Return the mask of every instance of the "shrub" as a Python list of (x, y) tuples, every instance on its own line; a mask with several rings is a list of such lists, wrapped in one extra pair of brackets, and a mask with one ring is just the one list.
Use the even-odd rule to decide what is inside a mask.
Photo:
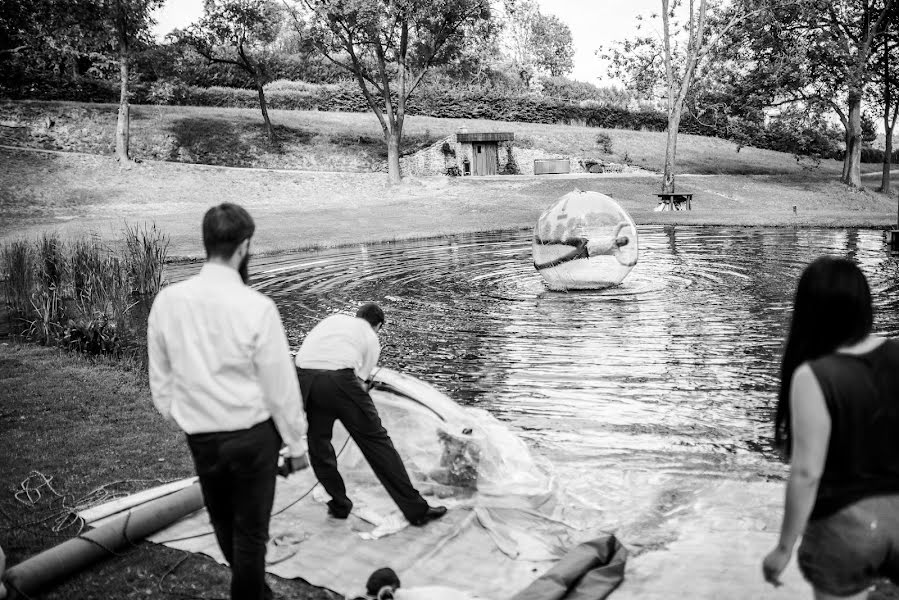
[[(263, 85), (265, 92), (276, 91), (303, 92), (317, 92), (328, 84), (319, 84), (302, 81), (298, 81), (286, 79), (279, 79)], [(333, 88), (338, 86), (330, 86)]]
[(600, 132), (596, 138), (596, 144), (600, 149), (604, 153), (609, 154), (613, 154), (613, 147), (612, 140), (608, 133)]
[(441, 146), (441, 152), (446, 158), (451, 157), (456, 157), (456, 150), (447, 142), (445, 140)]
[(146, 101), (150, 103), (164, 105), (174, 105), (183, 104), (185, 99), (190, 95), (190, 87), (178, 80), (162, 79), (149, 84), (148, 91), (146, 95)]
[(513, 145), (507, 142), (503, 144), (505, 148), (507, 161), (500, 174), (507, 175), (519, 175), (521, 172), (514, 155), (513, 150)]

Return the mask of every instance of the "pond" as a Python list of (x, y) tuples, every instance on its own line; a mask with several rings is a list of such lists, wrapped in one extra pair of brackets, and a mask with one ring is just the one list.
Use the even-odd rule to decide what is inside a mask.
[[(889, 255), (883, 230), (687, 227), (640, 227), (640, 261), (621, 286), (603, 292), (549, 292), (531, 263), (531, 231), (514, 231), (330, 249), (255, 259), (252, 284), (277, 301), (292, 347), (297, 347), (306, 331), (330, 312), (351, 310), (362, 301), (380, 302), (386, 313), (381, 364), (410, 373), (437, 387), (461, 403), (486, 409), (513, 428), (554, 465), (559, 476), (587, 494), (610, 488), (609, 472), (646, 472), (670, 477), (783, 477), (784, 468), (770, 445), (781, 348), (796, 281), (804, 265), (823, 253), (856, 259), (870, 280), (876, 305), (875, 329), (885, 335), (899, 335), (899, 261)], [(628, 485), (620, 489), (622, 500), (632, 493)]]

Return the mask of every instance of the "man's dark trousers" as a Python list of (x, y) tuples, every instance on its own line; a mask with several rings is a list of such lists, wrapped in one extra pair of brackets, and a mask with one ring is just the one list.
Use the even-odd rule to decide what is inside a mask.
[(411, 483), (404, 465), (381, 421), (375, 406), (352, 369), (330, 370), (305, 369), (299, 368), (298, 374), (308, 422), (308, 446), (310, 463), (317, 478), (338, 508), (347, 510), (353, 505), (347, 496), (344, 482), (337, 468), (337, 458), (331, 442), (334, 422), (339, 419), (361, 451), (380, 482), (408, 520), (413, 521), (423, 516), (428, 509), (428, 505)]
[(281, 440), (272, 420), (270, 419), (248, 429), (231, 432), (220, 432), (188, 435), (188, 440), (203, 493), (206, 506), (220, 548), (232, 571), (231, 596), (232, 600), (262, 600), (272, 596), (265, 583), (265, 555), (277, 473), (277, 463)]

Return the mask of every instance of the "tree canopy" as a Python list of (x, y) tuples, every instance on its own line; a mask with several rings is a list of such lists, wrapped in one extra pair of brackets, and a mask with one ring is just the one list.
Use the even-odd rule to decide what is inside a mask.
[(279, 36), (283, 15), (282, 7), (271, 0), (204, 0), (204, 13), (201, 19), (182, 31), (176, 31), (173, 36), (177, 41), (191, 46), (210, 63), (230, 64), (239, 67), (251, 76), (257, 90), (260, 106), (270, 143), (274, 142), (276, 137), (268, 113), (263, 85), (268, 81), (265, 65), (273, 44)]
[(302, 6), (294, 8), (293, 15), (298, 27), (306, 27), (317, 47), (332, 61), (352, 74), (382, 127), (388, 149), (388, 174), (392, 182), (400, 181), (399, 156), (406, 102), (432, 67), (446, 63), (459, 54), (467, 36), (480, 22), (490, 18), (489, 0), (303, 0)]

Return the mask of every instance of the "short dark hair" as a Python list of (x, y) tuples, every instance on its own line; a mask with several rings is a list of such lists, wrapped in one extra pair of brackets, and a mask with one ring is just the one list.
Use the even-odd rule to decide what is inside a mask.
[(385, 321), (384, 311), (375, 303), (365, 303), (356, 311), (356, 317), (366, 320), (372, 327), (383, 324)]
[(238, 205), (231, 203), (223, 203), (209, 209), (204, 216), (202, 226), (203, 243), (208, 257), (231, 258), (239, 244), (252, 236), (255, 230), (255, 225), (253, 219), (245, 209)]
[(400, 587), (400, 582), (395, 571), (387, 566), (376, 570), (371, 574), (366, 584), (366, 593), (370, 596), (377, 598), (380, 592), (384, 587), (388, 587), (396, 589)]

